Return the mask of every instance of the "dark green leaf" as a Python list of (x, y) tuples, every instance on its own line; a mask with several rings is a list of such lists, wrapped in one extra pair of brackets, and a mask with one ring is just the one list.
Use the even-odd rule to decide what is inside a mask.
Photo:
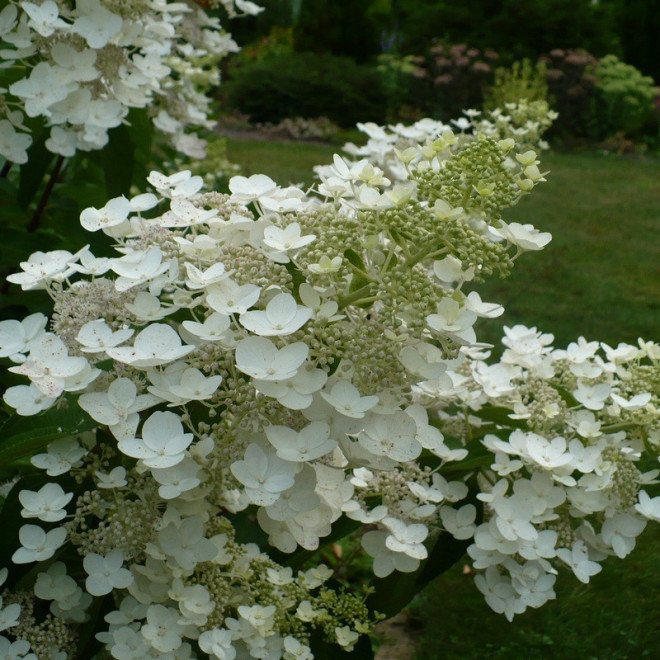
[(389, 228), (389, 233), (392, 238), (396, 244), (406, 249), (409, 247), (409, 243), (403, 236), (400, 232), (393, 228)]
[(78, 405), (73, 398), (64, 398), (59, 405), (36, 416), (24, 417), (14, 415), (0, 427), (0, 477), (11, 477), (17, 461), (30, 457), (45, 450), (49, 443), (59, 438), (68, 437), (97, 427), (98, 423), (91, 419)]
[(344, 251), (344, 255), (349, 262), (355, 267), (362, 272), (367, 273), (367, 269), (363, 260), (354, 250), (349, 248)]
[(148, 166), (153, 157), (152, 148), (153, 144), (154, 130), (153, 120), (149, 116), (146, 108), (132, 108), (129, 113), (128, 118), (127, 130), (135, 149), (135, 159), (144, 169)]
[[(345, 516), (343, 516), (333, 524), (331, 534), (322, 538), (323, 546), (334, 543), (354, 532), (361, 527), (361, 523), (353, 520)], [(318, 551), (300, 550), (285, 559), (282, 563), (288, 566), (298, 567), (311, 558)]]
[(292, 279), (293, 291), (296, 298), (298, 302), (301, 302), (299, 295), (299, 289), (300, 285), (306, 282), (305, 275), (301, 271), (293, 262), (289, 261), (285, 266)]
[(18, 201), (22, 208), (26, 208), (32, 203), (36, 196), (47, 172), (53, 160), (54, 155), (47, 150), (45, 146), (47, 136), (43, 128), (39, 134), (33, 134), (33, 142), (28, 151), (28, 161), (20, 167), (20, 179), (18, 197)]
[(401, 573), (396, 571), (387, 577), (373, 580), (372, 584), (375, 590), (366, 601), (370, 610), (384, 615), (389, 618), (397, 614), (408, 604), (421, 588), (417, 584), (418, 575), (422, 571), (421, 567), (415, 573)]
[(480, 410), (470, 413), (484, 420), (492, 422), (498, 425), (510, 428), (525, 428), (526, 424), (524, 420), (513, 419), (509, 416), (512, 412), (510, 408), (495, 406), (483, 406)]
[(135, 147), (127, 126), (122, 125), (111, 130), (109, 134), (109, 142), (98, 154), (104, 171), (107, 195), (111, 198), (129, 194), (133, 180), (135, 151)]
[(579, 405), (578, 402), (571, 393), (570, 393), (563, 387), (557, 384), (550, 381), (547, 381), (557, 392), (565, 403), (571, 408)]

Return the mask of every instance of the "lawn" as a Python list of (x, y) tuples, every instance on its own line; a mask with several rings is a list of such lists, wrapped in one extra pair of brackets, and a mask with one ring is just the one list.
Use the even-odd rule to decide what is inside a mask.
[[(598, 154), (552, 154), (543, 157), (544, 170), (550, 170), (547, 181), (506, 215), (508, 221), (528, 222), (554, 235), (552, 243), (540, 253), (522, 255), (510, 279), (486, 283), (479, 288), (485, 299), (503, 303), (507, 309), (504, 318), (486, 323), (478, 334), (496, 343), (502, 324), (526, 323), (554, 333), (559, 345), (564, 345), (581, 335), (615, 344), (620, 341), (635, 342), (639, 336), (660, 340), (660, 161)], [(531, 660), (546, 658), (592, 660), (616, 660), (658, 657), (660, 641), (660, 530), (657, 525), (644, 532), (635, 552), (625, 560), (607, 559), (602, 572), (586, 586), (564, 573), (558, 578), (558, 599), (537, 610), (530, 610), (510, 624), (503, 617), (492, 613), (460, 564), (429, 587), (410, 607), (411, 634), (418, 643), (418, 660), (492, 659)], [(264, 172), (283, 184), (293, 181), (311, 182), (311, 165), (329, 161), (335, 147), (289, 143), (229, 141), (229, 157), (243, 166), (246, 173)]]
[(309, 186), (314, 180), (313, 166), (331, 162), (333, 153), (337, 152), (339, 147), (316, 143), (305, 143), (270, 141), (227, 139), (227, 155), (230, 161), (241, 165), (242, 173), (247, 176), (259, 173), (267, 174), (283, 185), (302, 183)]
[(509, 212), (506, 219), (530, 223), (553, 234), (553, 242), (539, 254), (523, 254), (509, 280), (490, 282), (481, 287), (484, 297), (503, 303), (506, 310), (503, 320), (505, 324), (527, 323), (554, 333), (559, 343), (563, 345), (579, 336), (609, 342), (635, 342), (638, 337), (660, 338), (660, 161), (591, 154), (570, 155), (556, 154), (543, 158), (544, 169), (550, 169), (549, 179)]
[(485, 658), (496, 660), (635, 660), (639, 658), (657, 658), (660, 640), (660, 531), (657, 525), (644, 532), (635, 551), (627, 559), (609, 558), (603, 564), (603, 571), (585, 585), (564, 572), (559, 575), (556, 589), (557, 599), (536, 610), (529, 610), (510, 623), (502, 616), (491, 611), (474, 585), (471, 576), (462, 573), (463, 565), (458, 565), (430, 585), (413, 603), (409, 611), (409, 624), (418, 642), (417, 660), (475, 660)]

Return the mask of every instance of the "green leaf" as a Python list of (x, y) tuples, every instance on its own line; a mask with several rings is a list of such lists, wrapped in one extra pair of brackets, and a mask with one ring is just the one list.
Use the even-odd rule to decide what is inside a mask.
[(526, 424), (524, 420), (513, 419), (509, 416), (513, 411), (509, 408), (497, 406), (485, 406), (478, 410), (470, 413), (486, 421), (492, 422), (498, 425), (510, 428), (526, 428)]
[(146, 108), (132, 108), (129, 113), (127, 119), (127, 130), (135, 149), (135, 157), (137, 161), (146, 166), (153, 157), (152, 148), (154, 133), (154, 125), (152, 120), (149, 116)]
[(375, 590), (366, 601), (370, 610), (384, 615), (389, 618), (397, 614), (411, 601), (421, 588), (417, 586), (418, 576), (422, 569), (412, 573), (401, 573), (396, 571), (384, 578), (374, 579), (371, 583)]
[(404, 249), (409, 249), (409, 243), (403, 236), (400, 232), (393, 228), (389, 228), (389, 233), (395, 243)]
[(257, 544), (261, 548), (268, 548), (269, 546), (267, 533), (263, 531), (257, 520), (256, 516), (257, 508), (251, 505), (248, 509), (237, 514), (226, 513), (225, 516), (231, 523), (235, 531), (235, 538), (237, 542), (242, 544), (253, 543)]
[(135, 156), (135, 147), (127, 126), (122, 125), (113, 129), (109, 133), (109, 142), (99, 153), (99, 159), (104, 171), (107, 195), (112, 198), (124, 195), (128, 196), (133, 180)]
[(73, 398), (66, 397), (57, 406), (36, 416), (24, 417), (16, 415), (9, 418), (0, 428), (0, 478), (12, 477), (18, 461), (32, 456), (45, 450), (48, 444), (54, 440), (97, 428), (98, 423), (91, 419), (78, 405)]
[(20, 178), (18, 195), (17, 199), (21, 207), (26, 208), (32, 203), (36, 196), (47, 172), (53, 160), (54, 155), (45, 148), (46, 134), (43, 129), (38, 133), (33, 133), (33, 142), (31, 146), (28, 150), (28, 161), (20, 167)]
[(457, 562), (464, 556), (468, 546), (472, 543), (473, 539), (461, 540), (457, 540), (447, 532), (442, 532), (439, 537), (428, 558), (425, 562), (417, 580), (417, 588), (421, 589), (434, 579), (451, 568)]
[(570, 408), (577, 406), (579, 404), (572, 394), (568, 392), (565, 388), (555, 383), (548, 381), (551, 387), (555, 389), (562, 399), (568, 406)]
[(114, 595), (111, 593), (102, 598), (94, 598), (91, 605), (87, 611), (87, 620), (76, 628), (77, 636), (77, 647), (78, 651), (75, 657), (80, 658), (94, 658), (103, 645), (94, 637), (99, 630), (106, 629), (103, 623), (99, 628), (99, 623), (107, 613), (115, 609)]
[[(332, 526), (332, 530), (330, 534), (322, 539), (323, 548), (342, 539), (356, 531), (363, 525), (360, 522), (352, 520), (345, 516), (341, 516)], [(299, 567), (319, 551), (300, 550), (288, 556), (281, 563), (287, 566)]]
[(349, 262), (356, 268), (366, 274), (367, 270), (366, 266), (361, 256), (356, 253), (353, 249), (349, 248), (344, 251), (344, 255)]
[(301, 302), (299, 294), (299, 288), (301, 284), (306, 283), (306, 277), (298, 267), (290, 260), (285, 266), (289, 274), (291, 275), (294, 295), (298, 301), (296, 302)]

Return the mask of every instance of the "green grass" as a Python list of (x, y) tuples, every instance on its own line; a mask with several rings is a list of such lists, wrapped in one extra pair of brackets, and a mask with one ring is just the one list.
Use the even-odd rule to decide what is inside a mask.
[[(488, 282), (479, 287), (484, 299), (504, 303), (507, 312), (500, 319), (483, 323), (478, 336), (496, 343), (500, 338), (502, 324), (526, 323), (555, 334), (557, 345), (564, 345), (581, 335), (615, 344), (620, 341), (635, 342), (639, 336), (660, 341), (660, 161), (591, 154), (552, 154), (543, 157), (544, 169), (552, 170), (546, 182), (504, 217), (509, 221), (527, 222), (553, 234), (553, 241), (543, 252), (523, 254), (508, 280)], [(411, 633), (419, 644), (417, 660), (457, 660), (462, 659), (527, 660), (548, 659), (573, 660), (630, 660), (660, 657), (660, 529), (656, 524), (643, 534), (634, 553), (623, 561), (611, 558), (604, 562), (603, 571), (586, 586), (564, 572), (557, 581), (558, 599), (518, 617), (511, 624), (488, 608), (469, 575), (463, 575), (461, 563), (428, 587), (408, 610), (417, 628)], [(249, 173), (264, 172), (283, 184), (292, 181), (312, 182), (311, 165), (328, 162), (336, 148), (328, 146), (229, 141), (229, 156)]]
[(316, 165), (331, 163), (333, 154), (340, 151), (340, 147), (322, 144), (251, 140), (240, 140), (227, 138), (227, 155), (230, 161), (241, 165), (243, 175), (248, 176), (255, 174), (266, 174), (282, 185), (299, 184), (309, 185), (315, 180), (312, 168)]
[(472, 576), (461, 574), (462, 565), (458, 565), (435, 581), (420, 595), (409, 609), (413, 630), (417, 624), (415, 637), (419, 643), (416, 660), (473, 660), (485, 658), (496, 660), (539, 660), (543, 659), (576, 660), (635, 660), (639, 658), (657, 658), (660, 641), (660, 563), (660, 530), (657, 525), (646, 530), (633, 553), (623, 560), (608, 558), (603, 564), (603, 571), (585, 585), (564, 572), (559, 575), (556, 587), (557, 599), (536, 610), (529, 610), (510, 623), (502, 616), (491, 611), (474, 585)]
[[(615, 344), (621, 341), (634, 343), (639, 336), (660, 339), (660, 160), (641, 160), (592, 154), (568, 155), (562, 154), (543, 157), (544, 169), (549, 169), (548, 182), (541, 185), (505, 216), (506, 220), (533, 223), (537, 228), (553, 233), (553, 241), (541, 253), (525, 253), (518, 261), (511, 277), (505, 280), (487, 282), (479, 288), (484, 298), (503, 303), (506, 311), (502, 319), (504, 324), (526, 323), (555, 334), (558, 344), (564, 345), (581, 335)], [(492, 342), (498, 335), (484, 328)]]

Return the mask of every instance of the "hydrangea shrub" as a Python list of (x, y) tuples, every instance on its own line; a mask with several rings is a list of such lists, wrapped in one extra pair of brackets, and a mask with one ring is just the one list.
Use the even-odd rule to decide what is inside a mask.
[[(69, 158), (79, 151), (95, 151), (107, 145), (109, 131), (125, 122), (130, 109), (148, 109), (150, 120), (158, 131), (162, 132), (177, 151), (191, 158), (203, 158), (205, 143), (194, 131), (211, 127), (214, 123), (209, 117), (209, 100), (203, 92), (219, 81), (217, 62), (239, 48), (215, 18), (211, 18), (196, 2), (168, 2), (164, 0), (50, 0), (35, 2), (11, 0), (0, 10), (0, 156), (11, 162), (23, 164), (28, 160), (28, 149), (35, 139), (44, 141), (46, 151)], [(225, 6), (230, 12), (259, 13), (260, 7), (244, 0), (211, 3)]]
[[(80, 214), (83, 228), (107, 235), (117, 249), (114, 257), (96, 257), (90, 250), (35, 252), (9, 280), (25, 290), (44, 290), (53, 300), (53, 314), (0, 323), (0, 353), (27, 382), (7, 389), (3, 400), (18, 413), (4, 426), (0, 458), (8, 483), (0, 521), (7, 536), (0, 554), (4, 584), (0, 609), (0, 643), (13, 657), (32, 658), (314, 658), (342, 650), (369, 658), (368, 635), (375, 621), (400, 609), (424, 585), (467, 552), (476, 571), (476, 585), (492, 608), (508, 618), (555, 598), (554, 585), (560, 571), (587, 582), (607, 556), (626, 557), (649, 520), (660, 521), (660, 497), (653, 497), (660, 433), (660, 346), (650, 342), (612, 347), (580, 339), (561, 350), (552, 347), (552, 336), (521, 325), (506, 329), (501, 360), (489, 363), (489, 346), (478, 341), (475, 323), (501, 315), (502, 306), (482, 300), (469, 283), (508, 273), (523, 252), (541, 250), (552, 237), (529, 224), (505, 223), (501, 215), (545, 179), (536, 152), (475, 122), (457, 132), (429, 119), (410, 127), (367, 126), (374, 160), (349, 161), (337, 155), (312, 191), (280, 186), (265, 174), (231, 178), (228, 194), (204, 191), (202, 178), (187, 172), (149, 174), (150, 192), (114, 199)], [(350, 534), (375, 574), (367, 589), (341, 582), (316, 551)]]

